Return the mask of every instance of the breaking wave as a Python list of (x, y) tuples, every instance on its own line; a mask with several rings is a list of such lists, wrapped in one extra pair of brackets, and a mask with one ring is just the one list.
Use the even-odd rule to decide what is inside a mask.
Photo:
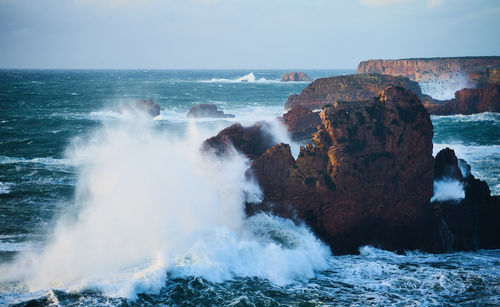
[(248, 74), (234, 79), (222, 78), (214, 78), (207, 80), (202, 80), (199, 82), (212, 83), (280, 83), (280, 80), (269, 80), (263, 77), (257, 79), (252, 71)]
[(280, 286), (301, 279), (314, 277), (315, 272), (325, 269), (330, 252), (304, 225), (295, 225), (291, 221), (263, 214), (244, 219), (244, 201), (257, 201), (261, 196), (260, 187), (244, 174), (249, 165), (247, 159), (235, 153), (223, 159), (203, 154), (198, 149), (203, 139), (193, 122), (186, 137), (180, 138), (165, 132), (156, 131), (150, 122), (117, 121), (106, 124), (85, 142), (74, 143), (68, 151), (68, 160), (77, 160), (79, 177), (74, 202), (70, 207), (74, 209), (60, 218), (47, 245), (39, 251), (23, 251), (14, 262), (0, 267), (0, 281), (5, 282), (23, 282), (32, 292), (54, 289), (69, 291), (96, 289), (111, 297), (135, 298), (138, 293), (156, 292), (163, 287), (168, 276), (201, 276), (210, 281), (217, 282), (239, 277), (255, 277), (264, 278)]

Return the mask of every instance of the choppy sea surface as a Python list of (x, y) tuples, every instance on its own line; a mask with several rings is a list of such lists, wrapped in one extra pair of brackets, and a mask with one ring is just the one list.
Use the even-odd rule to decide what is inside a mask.
[[(283, 71), (100, 71), (0, 70), (0, 305), (101, 306), (171, 305), (176, 306), (268, 306), (289, 305), (312, 306), (347, 305), (500, 305), (500, 250), (455, 253), (435, 255), (412, 251), (399, 255), (372, 247), (361, 247), (359, 255), (336, 256), (303, 225), (295, 225), (291, 221), (263, 214), (246, 219), (243, 213), (243, 202), (262, 197), (258, 184), (244, 175), (249, 161), (235, 153), (223, 159), (200, 153), (199, 146), (203, 140), (235, 122), (249, 125), (261, 120), (273, 121), (271, 130), (276, 142), (291, 142), (285, 130), (274, 118), (281, 115), (288, 95), (299, 92), (308, 84), (303, 82), (279, 83)], [(488, 182), (493, 194), (500, 194), (500, 114), (483, 113), (474, 115), (432, 116), (434, 128), (434, 152), (448, 146), (470, 163), (475, 176)], [(117, 111), (119, 104), (149, 97), (161, 106), (161, 114), (153, 119)], [(184, 114), (197, 103), (213, 103), (226, 112), (237, 116), (231, 119), (188, 120)], [(347, 70), (304, 71), (315, 78), (355, 72)], [(293, 151), (300, 145), (292, 143)]]

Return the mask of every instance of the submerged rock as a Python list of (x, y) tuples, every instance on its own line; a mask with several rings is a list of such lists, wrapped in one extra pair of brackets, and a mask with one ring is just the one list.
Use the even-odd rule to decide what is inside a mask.
[(302, 91), (299, 95), (295, 94), (289, 96), (284, 108), (288, 110), (297, 105), (301, 105), (311, 110), (324, 108), (322, 106), (334, 104), (337, 101), (351, 101), (371, 99), (379, 94), (379, 92), (388, 86), (402, 86), (412, 91), (419, 96), (422, 94), (419, 84), (404, 77), (398, 77), (389, 75), (373, 74), (354, 74), (348, 75), (317, 79), (306, 87)]
[(212, 104), (197, 104), (190, 109), (187, 114), (188, 119), (189, 118), (233, 118), (236, 116), (232, 114), (225, 114), (224, 112), (217, 109), (216, 105)]
[(313, 78), (309, 76), (302, 72), (289, 72), (284, 74), (283, 75), (281, 80), (282, 82), (299, 81), (313, 81)]
[(125, 103), (121, 104), (119, 108), (119, 112), (122, 113), (137, 113), (137, 112), (141, 113), (146, 114), (153, 117), (158, 116), (160, 113), (160, 106), (153, 101), (153, 100), (149, 98), (150, 99), (140, 99), (133, 102)]

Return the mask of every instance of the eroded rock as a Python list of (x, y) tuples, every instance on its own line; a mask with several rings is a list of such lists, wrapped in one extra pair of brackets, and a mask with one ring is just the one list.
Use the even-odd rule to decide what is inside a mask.
[(197, 104), (190, 109), (187, 114), (188, 119), (189, 118), (233, 118), (236, 116), (232, 114), (226, 114), (222, 111), (218, 110), (216, 105), (212, 104)]

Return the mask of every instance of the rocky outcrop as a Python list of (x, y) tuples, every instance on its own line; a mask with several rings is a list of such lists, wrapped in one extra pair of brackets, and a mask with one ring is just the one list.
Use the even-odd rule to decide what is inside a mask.
[[(436, 155), (434, 170), (436, 176), (435, 180), (449, 179), (457, 181), (463, 185), (465, 193), (465, 198), (459, 201), (446, 201), (433, 203), (434, 217), (433, 246), (427, 247), (432, 251), (442, 252), (496, 248), (500, 248), (500, 224), (497, 220), (500, 216), (500, 197), (491, 195), (487, 183), (475, 178), (470, 171), (470, 166), (465, 161), (457, 159), (452, 149), (445, 148)], [(462, 166), (462, 172), (458, 166)]]
[(454, 99), (443, 101), (439, 101), (431, 99), (424, 102), (424, 106), (429, 110), (430, 114), (441, 115), (462, 114), (466, 115), (484, 112), (500, 112), (500, 82), (481, 89), (463, 89), (456, 92)]
[(337, 101), (353, 101), (371, 99), (379, 94), (379, 92), (388, 86), (401, 86), (410, 90), (418, 96), (422, 95), (419, 84), (404, 77), (397, 77), (388, 75), (372, 74), (355, 74), (351, 75), (338, 76), (318, 79), (304, 88), (300, 95), (294, 94), (289, 96), (284, 108), (288, 110), (297, 105), (301, 105), (312, 110), (316, 109), (320, 109), (324, 106), (333, 104)]
[(283, 75), (281, 81), (284, 82), (302, 81), (306, 81), (308, 82), (313, 81), (313, 78), (309, 76), (302, 72), (289, 72), (284, 74)]
[(310, 140), (313, 133), (316, 132), (317, 128), (321, 123), (319, 112), (314, 112), (307, 108), (300, 105), (296, 105), (290, 109), (287, 113), (285, 113), (281, 119), (287, 128), (293, 140)]
[[(313, 136), (314, 145), (310, 144), (301, 147), (297, 159), (293, 158), (289, 144), (275, 144), (264, 122), (258, 123), (251, 127), (243, 127), (237, 124), (223, 130), (215, 137), (208, 139), (203, 146), (205, 151), (213, 151), (220, 156), (234, 148), (248, 157), (252, 164), (247, 174), (255, 177), (262, 189), (264, 197), (262, 203), (246, 203), (246, 211), (248, 215), (263, 211), (304, 222), (337, 254), (356, 253), (361, 245), (372, 245), (380, 248), (399, 251), (414, 249), (436, 252), (500, 247), (500, 197), (491, 195), (486, 182), (473, 178), (468, 163), (457, 158), (452, 149), (444, 149), (432, 158), (432, 124), (428, 113), (416, 95), (401, 87), (393, 86), (385, 89), (377, 96), (369, 100), (345, 102), (340, 101), (324, 107), (320, 114), (321, 122)], [(431, 201), (434, 180), (454, 180), (462, 184), (465, 192), (463, 199), (448, 201)], [(294, 108), (297, 114), (307, 114), (304, 109)]]
[(259, 122), (250, 127), (244, 127), (240, 124), (236, 123), (227, 128), (224, 129), (215, 136), (208, 139), (202, 144), (202, 150), (207, 151), (213, 150), (215, 154), (220, 156), (229, 152), (234, 148), (237, 151), (248, 156), (250, 159), (254, 159), (261, 155), (270, 147), (275, 144), (274, 139), (269, 132), (270, 126), (265, 122)]
[(188, 119), (189, 118), (233, 118), (236, 116), (232, 114), (225, 114), (224, 112), (217, 109), (216, 105), (212, 104), (197, 104), (190, 109), (187, 114)]
[(484, 71), (490, 68), (500, 67), (500, 56), (487, 56), (485, 57), (466, 57), (444, 58), (420, 58), (410, 59), (388, 60), (370, 60), (360, 62), (357, 69), (357, 74), (376, 73), (407, 77), (413, 81), (424, 82), (431, 80), (446, 80), (455, 79), (462, 76), (467, 77), (470, 73)]
[(400, 87), (389, 87), (382, 91), (377, 98), (364, 101), (338, 102), (321, 110), (321, 125), (313, 138), (315, 144), (302, 147), (296, 161), (292, 158), (288, 144), (281, 144), (274, 146), (255, 159), (251, 169), (264, 191), (264, 204), (247, 206), (249, 214), (263, 207), (283, 216), (290, 217), (296, 216), (306, 222), (320, 238), (329, 244), (335, 253), (355, 253), (360, 245), (369, 244), (393, 250), (416, 248), (421, 244), (424, 232), (421, 228), (428, 214), (426, 207), (432, 194), (432, 173), (433, 169), (432, 146), (432, 126), (428, 113), (414, 94)]
[(154, 117), (160, 114), (160, 106), (157, 104), (151, 99), (140, 99), (133, 102), (125, 103), (121, 104), (119, 108), (119, 112), (122, 113), (137, 113), (146, 114), (150, 116)]

